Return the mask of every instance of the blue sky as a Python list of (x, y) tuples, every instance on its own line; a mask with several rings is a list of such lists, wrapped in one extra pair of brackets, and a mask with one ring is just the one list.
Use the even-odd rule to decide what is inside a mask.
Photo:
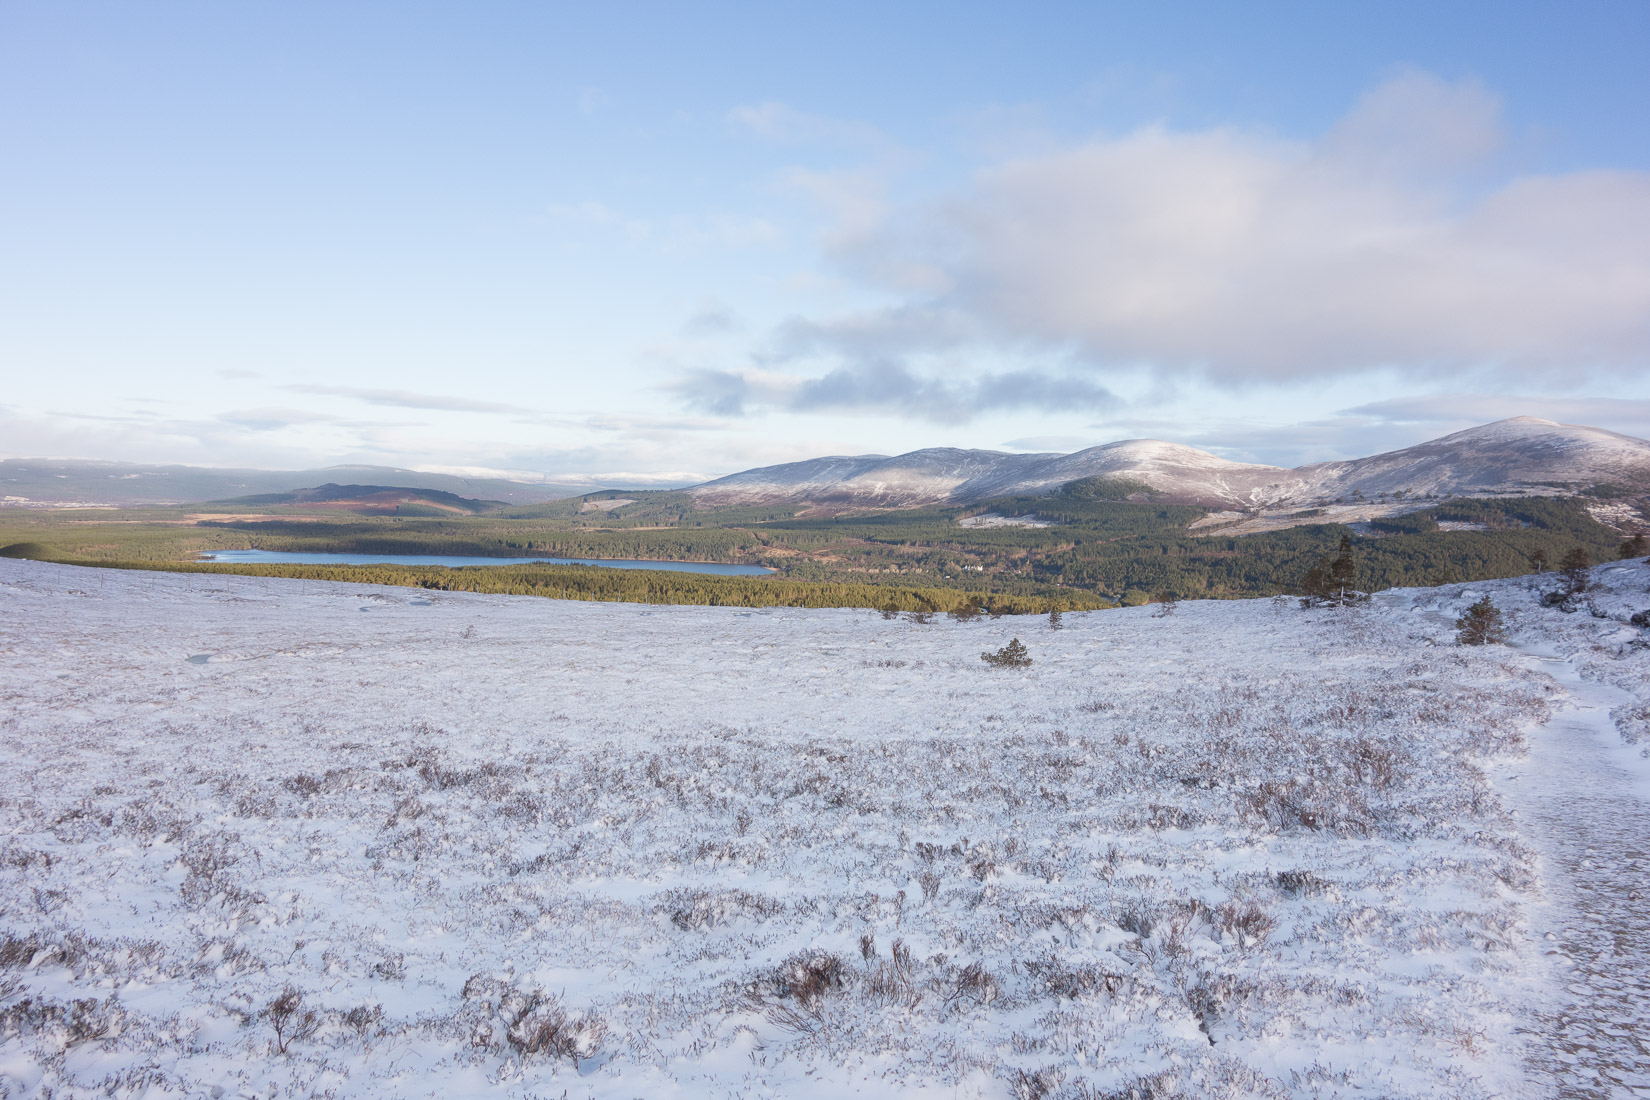
[(569, 485), (671, 483), (814, 455), (955, 446), (1054, 451), (1145, 435), (1285, 464), (1371, 453), (1520, 412), (1650, 434), (1650, 4), (1627, 0), (1584, 4), (918, 5), (826, 5), (4, 4), (0, 23), (0, 454), (288, 467), (347, 462), (527, 472)]

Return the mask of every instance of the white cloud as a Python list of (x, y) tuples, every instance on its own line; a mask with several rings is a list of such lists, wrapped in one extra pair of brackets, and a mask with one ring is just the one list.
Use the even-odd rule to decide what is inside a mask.
[(1096, 445), (1097, 441), (1090, 436), (1067, 435), (1044, 435), (1024, 437), (1006, 441), (1001, 444), (1003, 448), (1014, 451), (1071, 453)]
[(313, 452), (278, 432), (254, 429), (217, 418), (194, 419), (97, 415), (57, 412), (42, 416), (15, 410), (0, 411), (0, 457), (79, 459), (150, 462), (180, 462), (206, 466), (259, 465), (288, 469), (308, 465)]
[(695, 484), (711, 479), (711, 475), (690, 471), (654, 472), (614, 471), (568, 474), (547, 474), (535, 471), (479, 466), (424, 464), (411, 467), (415, 471), (479, 479), (492, 478), (540, 484), (581, 492), (591, 488), (610, 486), (672, 488)]
[(219, 420), (232, 427), (261, 432), (277, 431), (295, 426), (334, 422), (337, 418), (324, 414), (303, 410), (280, 407), (261, 407), (257, 408), (234, 410), (220, 414)]
[[(1498, 102), (1483, 88), (1410, 72), (1374, 89), (1320, 140), (1302, 143), (1237, 129), (1179, 132), (1156, 127), (994, 164), (963, 193), (941, 200), (888, 207), (856, 177), (797, 177), (839, 213), (839, 231), (826, 241), (836, 262), (867, 285), (905, 298), (891, 313), (933, 317), (939, 343), (951, 345), (957, 330), (979, 329), (981, 349), (1027, 345), (1072, 349), (1090, 362), (1200, 371), (1218, 379), (1283, 381), (1393, 366), (1408, 370), (1488, 368), (1563, 382), (1594, 370), (1650, 368), (1650, 174), (1618, 170), (1487, 179), (1504, 137)], [(902, 329), (875, 312), (814, 322), (815, 332)], [(858, 346), (839, 349), (844, 360), (866, 354)]]
[(903, 289), (929, 289), (924, 282), (896, 276), (903, 264), (896, 266), (898, 253), (885, 247), (885, 234), (893, 212), (885, 196), (887, 184), (886, 172), (876, 167), (830, 171), (794, 168), (783, 174), (784, 187), (811, 200), (828, 214), (831, 223), (823, 242), (826, 252), (839, 260), (852, 259), (853, 263), (867, 266), (879, 281), (893, 283)]
[(754, 410), (780, 410), (796, 413), (830, 412), (897, 416), (945, 424), (963, 424), (983, 412), (1010, 409), (1062, 412), (1077, 409), (1108, 410), (1123, 404), (1117, 396), (1088, 377), (1031, 370), (1019, 370), (949, 378), (915, 374), (898, 363), (836, 368), (817, 378), (764, 370), (690, 370), (668, 387), (691, 406), (717, 416), (740, 416)]
[(1650, 400), (1618, 397), (1474, 394), (1427, 394), (1383, 400), (1344, 410), (1345, 414), (1371, 416), (1394, 421), (1442, 421), (1463, 419), (1482, 421), (1536, 415), (1549, 419), (1599, 424), (1622, 419), (1644, 422), (1650, 421)]
[(1388, 81), (1366, 94), (1320, 143), (1320, 154), (1371, 176), (1424, 178), (1469, 170), (1490, 160), (1506, 142), (1500, 99), (1474, 80), (1451, 84), (1423, 72), (1410, 71)]
[(743, 325), (739, 315), (730, 307), (720, 302), (709, 301), (703, 304), (694, 312), (682, 326), (683, 333), (692, 337), (716, 337), (735, 331)]
[(883, 147), (893, 145), (888, 136), (874, 126), (865, 123), (805, 112), (784, 103), (771, 101), (737, 106), (728, 112), (727, 119), (734, 127), (763, 140), (788, 143), (831, 144)]
[(597, 87), (584, 87), (578, 93), (575, 101), (578, 112), (582, 115), (588, 117), (593, 116), (614, 105), (615, 101), (612, 95)]
[(545, 208), (550, 215), (563, 221), (617, 230), (632, 241), (643, 241), (654, 233), (654, 226), (649, 220), (625, 214), (597, 201), (587, 200), (574, 203), (551, 203)]
[(512, 405), (447, 395), (434, 395), (401, 390), (308, 384), (291, 384), (281, 387), (290, 391), (316, 395), (349, 397), (374, 405), (404, 408), (462, 412), (511, 414), (515, 415), (532, 414), (534, 410)]
[(729, 122), (759, 137), (770, 139), (794, 138), (800, 129), (813, 129), (811, 118), (782, 103), (774, 102), (765, 102), (758, 104), (741, 105), (730, 110), (727, 117)]
[(1596, 426), (1639, 437), (1650, 437), (1650, 398), (1620, 397), (1453, 393), (1408, 396), (1367, 403), (1342, 410), (1342, 417), (1360, 417), (1381, 424), (1426, 425), (1430, 431), (1444, 431), (1516, 416), (1531, 415), (1562, 422)]
[(666, 251), (714, 248), (745, 248), (770, 246), (783, 240), (783, 230), (767, 218), (720, 212), (712, 212), (653, 219), (628, 214), (599, 201), (589, 200), (575, 203), (553, 203), (546, 207), (547, 213), (562, 222), (620, 235), (633, 244), (654, 246)]

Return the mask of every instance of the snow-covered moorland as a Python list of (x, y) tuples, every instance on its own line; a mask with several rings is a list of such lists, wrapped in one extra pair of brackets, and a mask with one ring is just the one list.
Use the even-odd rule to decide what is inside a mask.
[[(0, 560), (0, 1096), (412, 1096), (1474, 1097), (1551, 1095), (1550, 1071), (1577, 1063), (1575, 1042), (1556, 1055), (1542, 1021), (1564, 1015), (1566, 954), (1552, 946), (1563, 881), (1523, 763), (1584, 684), (1604, 684), (1620, 732), (1650, 740), (1650, 648), (1626, 618), (1650, 603), (1643, 564), (1601, 567), (1591, 613), (1540, 609), (1533, 580), (1383, 594), (1363, 612), (1303, 611), (1288, 601), (1211, 602), (1067, 616), (1059, 632), (1037, 618), (918, 624), (865, 612), (643, 607), (215, 576), (146, 574)], [(1451, 645), (1453, 616), (1485, 592), (1509, 611), (1521, 649)], [(1636, 746), (1571, 747), (1570, 764), (1610, 774), (1629, 800), (1648, 790)], [(990, 669), (979, 659), (1017, 635), (1031, 650), (1030, 669)], [(1615, 974), (1645, 961), (1621, 948)]]

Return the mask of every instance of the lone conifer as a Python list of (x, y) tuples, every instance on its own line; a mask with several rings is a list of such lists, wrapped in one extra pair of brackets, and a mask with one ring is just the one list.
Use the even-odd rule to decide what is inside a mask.
[(981, 658), (990, 665), (1000, 668), (1020, 668), (1027, 667), (1032, 663), (1027, 648), (1015, 637), (1005, 646), (995, 653), (982, 653)]
[(1468, 645), (1505, 644), (1506, 638), (1502, 615), (1487, 595), (1469, 607), (1466, 612), (1455, 621), (1458, 643)]
[(1303, 608), (1316, 607), (1328, 600), (1328, 580), (1329, 560), (1323, 557), (1309, 569), (1301, 584), (1302, 599), (1301, 604)]
[(1308, 572), (1302, 582), (1302, 607), (1335, 606), (1356, 606), (1368, 601), (1369, 595), (1357, 589), (1357, 570), (1350, 537), (1343, 535), (1335, 558), (1322, 558)]
[(1343, 534), (1336, 557), (1330, 563), (1326, 579), (1331, 601), (1339, 606), (1351, 602), (1350, 598), (1356, 594), (1357, 569), (1349, 536)]
[(1560, 562), (1560, 569), (1563, 574), (1566, 594), (1573, 597), (1586, 591), (1589, 586), (1589, 574), (1592, 564), (1591, 556), (1584, 547), (1577, 546), (1567, 552)]

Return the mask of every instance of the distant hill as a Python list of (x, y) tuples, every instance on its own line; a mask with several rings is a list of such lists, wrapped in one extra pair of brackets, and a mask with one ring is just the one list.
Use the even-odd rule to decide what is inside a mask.
[(1574, 494), (1600, 485), (1614, 486), (1628, 495), (1650, 493), (1650, 442), (1592, 427), (1562, 424), (1531, 417), (1518, 417), (1470, 429), (1412, 447), (1355, 460), (1314, 464), (1293, 469), (1233, 462), (1194, 448), (1157, 440), (1128, 440), (1068, 454), (1023, 454), (938, 448), (897, 455), (836, 456), (745, 471), (687, 489), (700, 504), (722, 506), (788, 503), (894, 507), (968, 503), (1002, 497), (1053, 493), (1066, 483), (1086, 479), (1143, 486), (1153, 499), (1216, 508), (1247, 508), (1310, 505), (1362, 495)]
[[(665, 494), (658, 485), (644, 499), (673, 514), (688, 500), (701, 507), (901, 508), (942, 504), (963, 505), (1004, 497), (1051, 494), (1076, 481), (1094, 492), (1200, 506), (1218, 511), (1307, 507), (1359, 497), (1495, 495), (1499, 494), (1572, 495), (1603, 486), (1616, 496), (1650, 496), (1650, 442), (1601, 429), (1518, 416), (1406, 448), (1364, 458), (1288, 468), (1233, 462), (1190, 446), (1158, 440), (1125, 440), (1069, 454), (1018, 454), (937, 447), (898, 455), (834, 456), (748, 470)], [(539, 505), (575, 497), (574, 487), (366, 466), (339, 466), (321, 470), (275, 471), (75, 461), (0, 459), (0, 504), (160, 506), (212, 500), (213, 506), (335, 486), (350, 490), (440, 493), (469, 504), (397, 501), (447, 512), (480, 504)], [(586, 485), (587, 501), (611, 497), (621, 485)], [(598, 503), (585, 510), (632, 516), (637, 507)]]
[(517, 505), (535, 504), (575, 495), (578, 489), (493, 478), (473, 478), (367, 465), (347, 465), (315, 470), (279, 471), (70, 460), (0, 459), (0, 504), (97, 505), (131, 507), (166, 506), (252, 495), (285, 493), (329, 483), (404, 487), (438, 491), (464, 497), (502, 501)]
[(233, 512), (276, 507), (295, 507), (324, 511), (339, 511), (360, 514), (447, 515), (479, 515), (511, 507), (506, 501), (473, 499), (442, 491), (398, 486), (362, 485), (343, 485), (328, 483), (320, 486), (279, 493), (258, 494), (195, 505), (202, 512)]

